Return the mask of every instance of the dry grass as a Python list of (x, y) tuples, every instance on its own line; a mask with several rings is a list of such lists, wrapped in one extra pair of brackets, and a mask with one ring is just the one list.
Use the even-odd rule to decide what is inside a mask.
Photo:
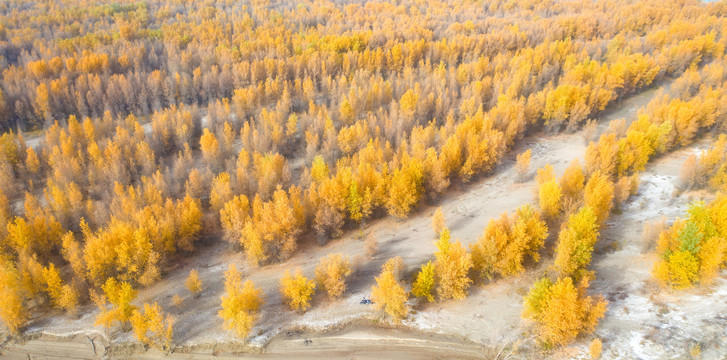
[(616, 119), (618, 120), (613, 120), (610, 122), (607, 130), (606, 133), (613, 133), (617, 135), (617, 137), (622, 137), (626, 135), (627, 128), (625, 119)]
[(517, 155), (516, 160), (516, 167), (517, 177), (520, 182), (526, 179), (528, 174), (530, 170), (530, 166), (532, 153), (532, 149), (529, 149)]
[(180, 310), (183, 304), (184, 300), (179, 294), (175, 294), (172, 298), (172, 305), (178, 309), (179, 310)]
[(662, 217), (660, 220), (645, 222), (643, 226), (642, 235), (643, 246), (642, 249), (642, 253), (646, 253), (652, 251), (660, 234), (667, 229), (666, 221), (666, 217)]
[(365, 242), (365, 248), (366, 254), (369, 258), (373, 258), (376, 254), (378, 250), (378, 241), (373, 233), (369, 233), (366, 237)]
[(583, 127), (583, 139), (585, 144), (587, 145), (591, 142), (594, 141), (597, 135), (597, 122), (593, 119), (592, 119), (587, 120), (587, 121)]
[(633, 195), (638, 191), (639, 180), (638, 176), (623, 176), (615, 183), (614, 188), (614, 202), (616, 209), (620, 209), (621, 205)]
[(683, 188), (688, 189), (694, 186), (698, 182), (699, 172), (698, 160), (696, 155), (692, 154), (686, 159), (681, 168), (680, 173), (680, 184)]

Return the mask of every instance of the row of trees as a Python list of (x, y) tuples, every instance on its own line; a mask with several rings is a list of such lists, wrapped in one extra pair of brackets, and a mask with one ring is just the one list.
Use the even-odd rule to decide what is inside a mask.
[[(723, 79), (718, 79), (715, 89), (705, 86), (683, 99), (671, 99), (666, 95), (656, 97), (627, 129), (619, 131), (618, 127), (602, 135), (598, 142), (592, 142), (585, 151), (586, 167), (582, 167), (576, 159), (558, 181), (549, 165), (539, 170), (536, 178), (538, 185), (538, 201), (543, 212), (554, 225), (566, 218), (558, 235), (553, 266), (554, 278), (546, 277), (536, 282), (526, 297), (523, 316), (535, 321), (539, 338), (548, 346), (568, 343), (584, 332), (592, 332), (605, 311), (606, 303), (603, 299), (587, 295), (588, 286), (595, 276), (588, 270), (594, 247), (599, 237), (599, 230), (609, 216), (613, 207), (626, 200), (638, 188), (638, 174), (654, 156), (690, 143), (702, 130), (722, 127), (725, 118), (723, 110), (716, 99), (722, 99)], [(682, 224), (660, 237), (660, 252), (664, 256), (655, 268), (655, 275), (665, 283), (680, 286), (689, 285), (697, 279), (698, 265), (696, 254), (702, 236), (696, 231), (686, 231), (695, 238), (684, 243), (679, 240), (684, 228)], [(709, 243), (716, 254), (705, 255), (704, 274), (714, 274), (722, 262), (724, 253), (718, 237)], [(694, 253), (683, 251), (674, 256), (674, 250), (695, 242)], [(686, 74), (676, 82), (683, 82), (685, 78), (694, 74)], [(693, 262), (683, 261), (691, 254)], [(693, 211), (704, 214), (698, 206)]]
[[(716, 198), (708, 204), (697, 202), (690, 205), (687, 219), (677, 219), (670, 227), (659, 234), (656, 249), (659, 259), (654, 266), (652, 273), (661, 285), (681, 289), (700, 284), (709, 284), (725, 265), (727, 250), (725, 239), (725, 196), (719, 192)], [(715, 191), (723, 191), (725, 175), (724, 161), (727, 138), (721, 133), (714, 143), (706, 150), (689, 156), (682, 167), (682, 181), (687, 188), (709, 188)], [(695, 100), (701, 96), (705, 86), (719, 85), (724, 79), (722, 72), (722, 63), (715, 63), (699, 72), (693, 71), (688, 78), (680, 82), (680, 91), (683, 97), (694, 96)], [(718, 105), (721, 111), (701, 124), (690, 127), (692, 135), (702, 127), (714, 124), (717, 130), (724, 130), (724, 108)], [(698, 86), (703, 81), (708, 84)], [(716, 96), (721, 102), (725, 99)], [(692, 139), (687, 137), (685, 143)]]
[[(333, 300), (341, 297), (345, 291), (347, 278), (352, 272), (348, 258), (340, 254), (331, 254), (321, 259), (315, 270), (315, 280), (311, 280), (305, 277), (299, 268), (292, 275), (288, 270), (280, 279), (280, 291), (286, 303), (291, 310), (303, 312), (311, 306), (311, 300), (317, 288), (326, 292), (328, 299)], [(261, 306), (264, 302), (264, 294), (248, 279), (243, 284), (240, 273), (234, 265), (231, 265), (225, 275), (225, 293), (221, 298), (221, 308), (219, 315), (225, 322), (225, 328), (232, 330), (239, 337), (246, 338), (260, 316)]]
[[(522, 272), (527, 258), (537, 261), (539, 252), (547, 235), (547, 227), (538, 214), (531, 206), (524, 206), (513, 215), (503, 214), (500, 219), (491, 221), (479, 242), (473, 245), (470, 253), (459, 241), (452, 241), (441, 210), (437, 209), (433, 218), (433, 226), (437, 234), (435, 259), (423, 265), (412, 279), (410, 293), (402, 277), (404, 266), (401, 258), (395, 257), (386, 261), (375, 281), (371, 294), (375, 306), (396, 322), (407, 316), (409, 312), (408, 300), (410, 296), (421, 298), (424, 302), (439, 301), (465, 298), (475, 279), (491, 279), (495, 274), (503, 276), (515, 275)], [(346, 289), (346, 279), (352, 272), (348, 258), (338, 254), (331, 254), (321, 259), (315, 270), (315, 279), (306, 278), (299, 268), (294, 272), (286, 271), (280, 279), (280, 291), (285, 302), (291, 310), (302, 312), (310, 308), (312, 298), (317, 289), (325, 292), (331, 301), (342, 296)], [(248, 281), (243, 283), (235, 267), (231, 266), (226, 275), (225, 295), (220, 315), (226, 322), (226, 327), (235, 331), (238, 336), (246, 337), (259, 315), (259, 306), (247, 306), (243, 304), (261, 304), (262, 294)], [(244, 299), (248, 296), (258, 300), (232, 301), (232, 297)], [(484, 244), (494, 244), (495, 248), (489, 251)]]
[[(588, 270), (594, 248), (599, 236), (599, 230), (610, 212), (613, 195), (613, 187), (611, 182), (597, 174), (588, 181), (596, 181), (593, 186), (583, 186), (583, 175), (580, 176), (583, 199), (577, 199), (573, 204), (580, 207), (570, 213), (560, 229), (555, 247), (554, 263), (551, 267), (551, 275), (542, 278), (533, 285), (524, 299), (524, 308), (522, 316), (535, 322), (538, 338), (545, 346), (550, 347), (571, 343), (579, 334), (592, 332), (605, 313), (607, 302), (601, 298), (588, 295), (588, 287), (594, 276), (593, 272)], [(599, 219), (598, 214), (588, 203), (599, 206), (604, 218)], [(566, 173), (578, 174), (572, 170), (573, 164)], [(556, 217), (553, 221), (557, 221), (561, 217)], [(544, 194), (541, 187), (540, 195)]]
[[(168, 314), (155, 302), (151, 304), (146, 303), (139, 307), (132, 304), (136, 297), (137, 293), (130, 282), (118, 281), (112, 277), (107, 280), (100, 288), (101, 292), (91, 291), (91, 298), (99, 309), (95, 324), (110, 328), (118, 324), (123, 329), (131, 329), (137, 340), (147, 346), (154, 346), (166, 351), (171, 351), (173, 343), (173, 327), (176, 321), (174, 317)], [(22, 291), (16, 287), (22, 286), (19, 273), (11, 267), (3, 266), (0, 270), (0, 285), (7, 296), (2, 298), (2, 306), (0, 310), (0, 317), (13, 332), (18, 331), (26, 320), (28, 315), (23, 305)], [(56, 269), (52, 266), (42, 269), (48, 291), (54, 303), (58, 302), (62, 306), (71, 305), (65, 310), (72, 312), (75, 308), (75, 299), (68, 300), (68, 296), (75, 296), (75, 292), (68, 285), (61, 287), (61, 279)], [(186, 281), (186, 287), (195, 298), (199, 296), (202, 290), (202, 283), (196, 270), (192, 270)]]

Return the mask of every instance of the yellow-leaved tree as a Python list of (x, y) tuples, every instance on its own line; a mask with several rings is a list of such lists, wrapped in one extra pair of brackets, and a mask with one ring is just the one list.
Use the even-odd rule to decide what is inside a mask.
[(423, 171), (423, 164), (418, 160), (405, 155), (402, 160), (401, 166), (393, 171), (390, 178), (389, 192), (386, 204), (389, 214), (399, 218), (405, 218), (420, 199), (422, 191)]
[(28, 313), (23, 304), (24, 292), (20, 274), (10, 263), (0, 263), (0, 318), (12, 334), (17, 334), (28, 318)]
[(204, 128), (202, 136), (200, 138), (200, 147), (202, 154), (203, 158), (208, 165), (213, 166), (217, 165), (221, 154), (219, 144), (217, 139), (215, 135), (208, 130), (210, 129)]
[(411, 117), (415, 114), (419, 95), (418, 97), (417, 91), (413, 89), (409, 89), (401, 97), (399, 102), (401, 111), (404, 116)]
[(446, 227), (445, 219), (441, 207), (438, 207), (432, 217), (432, 226), (437, 238), (440, 234)]
[(261, 289), (255, 287), (252, 281), (248, 280), (242, 283), (241, 276), (236, 267), (231, 264), (228, 270), (225, 274), (225, 293), (221, 298), (221, 304), (222, 308), (219, 312), (219, 316), (224, 320), (224, 325), (226, 329), (233, 330), (236, 335), (241, 338), (245, 338), (254, 326), (259, 316), (260, 308), (263, 302)]
[(348, 100), (344, 94), (339, 107), (339, 111), (341, 116), (341, 120), (346, 124), (351, 124), (355, 116), (355, 110), (351, 104)]
[(539, 261), (539, 251), (548, 235), (548, 230), (546, 225), (532, 206), (525, 205), (517, 209), (513, 217), (504, 212), (499, 219), (490, 221), (483, 234), (477, 242), (471, 246), (472, 261), (475, 269), (484, 277), (490, 279), (496, 274), (503, 276), (516, 275), (524, 271), (523, 263), (527, 257), (535, 261)]
[(687, 219), (676, 221), (671, 228), (662, 232), (658, 238), (656, 251), (660, 258), (655, 265), (652, 272), (658, 281), (663, 285), (679, 289), (690, 287), (697, 283), (710, 283), (718, 274), (720, 269), (724, 267), (727, 260), (727, 196), (720, 194), (708, 206), (703, 202), (694, 203), (690, 206)]
[(606, 311), (607, 302), (600, 297), (593, 297), (586, 294), (590, 279), (586, 276), (581, 281), (576, 288), (571, 277), (560, 278), (554, 283), (548, 278), (543, 278), (534, 284), (525, 298), (522, 316), (535, 321), (538, 338), (547, 346), (556, 346), (571, 343), (580, 333), (589, 333), (593, 331)]
[(614, 190), (614, 186), (610, 179), (599, 171), (597, 171), (590, 176), (585, 186), (584, 193), (584, 204), (592, 209), (597, 218), (598, 224), (602, 224), (608, 217), (613, 206)]
[[(130, 303), (136, 297), (136, 292), (128, 282), (119, 282), (114, 278), (109, 278), (102, 287), (105, 297), (103, 300), (97, 302), (101, 311), (96, 320), (96, 325), (101, 325), (107, 327), (111, 327), (115, 322), (119, 322), (124, 327), (126, 327), (136, 307)], [(106, 305), (106, 299), (113, 306), (109, 310)]]
[(303, 275), (301, 270), (299, 267), (292, 276), (287, 269), (280, 281), (280, 289), (281, 293), (286, 300), (291, 310), (304, 311), (310, 307), (310, 301), (316, 286), (315, 281), (310, 280)]
[(41, 164), (39, 159), (33, 147), (27, 147), (26, 152), (26, 169), (33, 175), (38, 175), (41, 169)]
[(173, 339), (173, 326), (176, 320), (170, 315), (166, 314), (155, 301), (152, 305), (148, 304), (143, 304), (143, 312), (135, 309), (130, 320), (134, 334), (138, 340), (148, 346), (156, 346), (165, 351), (170, 351)]
[(220, 212), (220, 220), (224, 234), (225, 239), (232, 244), (237, 244), (244, 234), (244, 228), (250, 217), (250, 208), (249, 199), (244, 195), (237, 195), (231, 200), (226, 202)]
[(516, 166), (515, 166), (518, 178), (518, 180), (524, 180), (528, 173), (529, 172), (532, 153), (532, 149), (529, 149), (517, 155), (516, 160)]
[(585, 175), (582, 167), (578, 159), (574, 159), (565, 171), (560, 180), (560, 186), (563, 196), (563, 207), (566, 214), (568, 214), (580, 207), (583, 196), (583, 190), (585, 182)]
[(593, 248), (599, 236), (599, 225), (596, 216), (590, 207), (582, 207), (578, 212), (570, 216), (564, 227), (560, 232), (555, 252), (555, 268), (561, 277), (570, 276), (575, 274), (583, 270), (590, 264)]
[(286, 259), (293, 253), (297, 245), (298, 235), (302, 232), (305, 221), (305, 210), (302, 204), (300, 189), (294, 186), (287, 192), (279, 188), (275, 191), (271, 200), (263, 202), (259, 196), (255, 197), (252, 204), (252, 213), (251, 220), (246, 223), (243, 229), (243, 235), (239, 242), (244, 248), (248, 259), (252, 264), (257, 265), (269, 259)]
[(211, 208), (215, 213), (219, 213), (219, 211), (223, 208), (225, 204), (233, 198), (233, 195), (231, 185), (230, 174), (223, 172), (219, 173), (212, 183), (209, 198)]
[(329, 168), (322, 156), (318, 155), (313, 159), (310, 172), (311, 178), (314, 182), (318, 183), (322, 182), (329, 177)]
[(453, 242), (449, 241), (451, 237), (448, 229), (444, 229), (435, 244), (437, 248), (435, 255), (436, 292), (440, 300), (453, 299), (462, 299), (466, 297), (468, 289), (472, 282), (468, 275), (470, 270), (473, 266), (471, 255), (467, 252), (465, 248), (459, 241)]
[(381, 274), (375, 278), (377, 284), (372, 287), (371, 297), (377, 309), (382, 310), (396, 321), (399, 321), (408, 314), (409, 308), (406, 302), (408, 298), (407, 292), (399, 282), (399, 274), (403, 265), (400, 257), (390, 258), (383, 266)]
[(69, 263), (74, 274), (79, 279), (84, 280), (86, 277), (86, 266), (83, 257), (83, 251), (80, 244), (75, 238), (73, 232), (67, 232), (62, 239), (62, 248), (61, 252), (65, 260)]
[(78, 295), (73, 287), (68, 284), (64, 285), (59, 273), (52, 262), (48, 267), (43, 268), (42, 274), (45, 285), (45, 290), (48, 295), (49, 296), (54, 307), (63, 309), (72, 314), (75, 311), (78, 304)]
[(559, 217), (562, 207), (562, 190), (554, 174), (552, 166), (548, 164), (544, 168), (538, 169), (536, 179), (538, 186), (538, 199), (540, 208), (546, 218), (553, 220)]
[(321, 259), (315, 270), (315, 275), (316, 281), (327, 294), (330, 300), (338, 299), (346, 290), (346, 279), (352, 272), (350, 263), (348, 258), (339, 253), (335, 254), (330, 254)]
[(415, 279), (412, 285), (412, 295), (425, 299), (429, 302), (433, 302), (434, 298), (432, 293), (434, 288), (435, 282), (435, 268), (433, 263), (430, 261), (422, 266)]
[(186, 285), (187, 289), (191, 292), (194, 297), (198, 297), (202, 290), (202, 281), (200, 280), (198, 270), (194, 269), (190, 271), (190, 272), (186, 280)]

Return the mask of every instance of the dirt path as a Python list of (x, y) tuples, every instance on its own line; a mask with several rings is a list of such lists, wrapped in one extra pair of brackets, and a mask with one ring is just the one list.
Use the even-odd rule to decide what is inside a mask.
[[(304, 327), (311, 331), (326, 329), (347, 320), (365, 318), (376, 320), (381, 316), (371, 306), (359, 305), (360, 298), (367, 297), (383, 262), (392, 256), (401, 256), (409, 272), (433, 257), (434, 247), (430, 217), (435, 207), (427, 207), (401, 222), (388, 218), (373, 222), (361, 232), (349, 231), (346, 236), (323, 246), (304, 244), (294, 257), (288, 261), (258, 269), (249, 269), (241, 254), (231, 251), (221, 242), (205, 247), (189, 258), (180, 260), (158, 284), (141, 290), (137, 299), (138, 304), (155, 301), (177, 317), (175, 328), (175, 342), (186, 347), (202, 347), (237, 341), (230, 333), (222, 329), (222, 322), (217, 316), (224, 277), (228, 264), (234, 264), (266, 294), (261, 320), (253, 331), (249, 345), (261, 348), (285, 329)], [(537, 136), (523, 140), (490, 177), (484, 178), (458, 191), (449, 191), (440, 202), (453, 238), (459, 239), (466, 245), (475, 242), (490, 219), (534, 200), (534, 180), (531, 174), (526, 181), (516, 182), (514, 155), (529, 148), (533, 149), (531, 168), (535, 169), (550, 163), (560, 175), (574, 158), (582, 158), (585, 148), (582, 132), (545, 137)], [(522, 297), (536, 275), (537, 269), (519, 277), (500, 280), (490, 285), (474, 287), (466, 300), (432, 304), (412, 314), (403, 324), (419, 330), (455, 336), (495, 347), (509, 343), (521, 337), (520, 315)], [(288, 311), (282, 303), (278, 290), (278, 281), (284, 270), (299, 267), (310, 277), (318, 260), (327, 254), (338, 252), (349, 255), (357, 268), (344, 298), (331, 304), (319, 294), (313, 300), (314, 307), (302, 315)], [(62, 333), (93, 328), (94, 309), (86, 306), (77, 320), (61, 316), (42, 319), (29, 327), (28, 333)], [(644, 106), (657, 93), (654, 88), (625, 100), (599, 118), (599, 129), (605, 128), (610, 120), (634, 117), (638, 108)], [(191, 269), (198, 269), (204, 284), (202, 296), (197, 299), (190, 298), (184, 288), (184, 279)], [(365, 259), (363, 242), (359, 235), (373, 231), (379, 242), (379, 253), (372, 259)], [(115, 344), (133, 340), (129, 332), (117, 332), (110, 335)], [(186, 298), (179, 311), (171, 305), (171, 298), (176, 292)], [(36, 353), (29, 347), (15, 346), (21, 352)], [(380, 348), (369, 343), (367, 350), (375, 354)], [(344, 344), (338, 339), (332, 343)]]
[[(486, 349), (476, 344), (438, 337), (392, 329), (383, 329), (363, 326), (354, 326), (353, 328), (321, 334), (307, 334), (301, 333), (277, 338), (270, 343), (262, 354), (253, 354), (235, 351), (236, 346), (229, 344), (219, 344), (213, 347), (195, 349), (190, 352), (165, 354), (156, 349), (140, 352), (138, 348), (118, 349), (110, 356), (105, 357), (131, 359), (159, 359), (157, 358), (200, 360), (223, 359), (319, 359), (323, 357), (358, 359), (371, 359), (394, 358), (402, 360), (455, 358), (460, 359), (479, 359), (496, 354), (500, 349)], [(96, 344), (98, 352), (94, 352), (90, 338), (82, 334), (62, 341), (48, 336), (29, 341), (21, 347), (11, 345), (2, 353), (3, 359), (14, 360), (28, 360), (28, 354), (32, 354), (32, 359), (56, 360), (65, 359), (97, 359), (103, 357), (103, 345)]]
[[(386, 358), (409, 359), (440, 359), (446, 357), (450, 357), (467, 359), (472, 358), (481, 358), (491, 352), (475, 344), (401, 331), (373, 328), (359, 328), (334, 333), (329, 335), (295, 336), (288, 338), (279, 337), (274, 340), (266, 347), (265, 355), (277, 358), (282, 354), (290, 354), (298, 358), (316, 359), (322, 356), (330, 356), (363, 359), (379, 359)], [(309, 345), (305, 344), (308, 339)]]

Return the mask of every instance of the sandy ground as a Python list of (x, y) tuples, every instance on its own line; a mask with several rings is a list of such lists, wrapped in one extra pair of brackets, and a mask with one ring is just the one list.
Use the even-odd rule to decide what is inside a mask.
[[(238, 355), (283, 358), (381, 358), (383, 353), (388, 358), (492, 358), (502, 348), (522, 338), (524, 325), (520, 318), (523, 295), (546, 264), (531, 269), (523, 275), (473, 287), (465, 300), (416, 307), (402, 325), (413, 331), (384, 330), (368, 326), (351, 326), (337, 332), (325, 331), (347, 322), (365, 321), (374, 324), (385, 320), (372, 307), (358, 304), (362, 298), (367, 297), (383, 262), (394, 256), (402, 256), (409, 274), (430, 259), (434, 251), (434, 234), (430, 224), (435, 206), (422, 208), (403, 222), (388, 218), (375, 221), (360, 230), (351, 230), (343, 237), (320, 247), (312, 240), (302, 243), (296, 255), (288, 261), (258, 269), (250, 268), (239, 253), (233, 251), (215, 235), (194, 254), (175, 263), (160, 283), (140, 291), (136, 304), (156, 301), (176, 317), (175, 343), (181, 344), (172, 358), (197, 359)], [(691, 149), (685, 149), (658, 160), (643, 174), (640, 192), (626, 205), (622, 215), (614, 215), (606, 228), (593, 264), (598, 279), (593, 285), (594, 292), (604, 294), (610, 301), (609, 311), (595, 334), (603, 339), (606, 358), (665, 358), (689, 348), (694, 339), (713, 339), (701, 346), (705, 355), (720, 353), (714, 346), (724, 343), (726, 323), (714, 315), (727, 309), (723, 295), (727, 292), (727, 284), (721, 280), (710, 293), (650, 295), (648, 279), (654, 256), (642, 253), (641, 232), (644, 221), (665, 216), (672, 218), (684, 211), (690, 194), (672, 197), (679, 167)], [(586, 147), (580, 133), (525, 138), (493, 175), (449, 192), (439, 201), (453, 236), (467, 245), (475, 242), (490, 219), (534, 200), (534, 170), (525, 181), (515, 181), (514, 154), (533, 148), (532, 170), (550, 163), (560, 175), (573, 159), (582, 157)], [(143, 352), (132, 346), (122, 346), (133, 341), (130, 332), (108, 332), (92, 326), (97, 311), (88, 305), (75, 320), (64, 316), (45, 317), (32, 323), (26, 332), (40, 337), (22, 344), (11, 342), (5, 345), (2, 356), (10, 358), (92, 358), (105, 354), (112, 357), (155, 358), (162, 355), (154, 350)], [(292, 313), (283, 305), (277, 287), (283, 270), (299, 267), (310, 277), (320, 257), (337, 252), (349, 255), (356, 268), (343, 299), (330, 303), (319, 293), (314, 298), (312, 308), (304, 314)], [(248, 345), (243, 345), (224, 329), (217, 315), (227, 264), (233, 264), (266, 293), (261, 320), (253, 330)], [(620, 118), (633, 119), (637, 110), (651, 99), (656, 91), (651, 89), (623, 101), (599, 119), (601, 131), (609, 121)], [(191, 269), (198, 269), (204, 284), (203, 294), (195, 300), (184, 289), (184, 280)], [(373, 259), (365, 259), (362, 235), (373, 232), (379, 242), (379, 252)], [(550, 356), (555, 357), (584, 357), (588, 338)], [(177, 293), (186, 298), (179, 310), (171, 306), (171, 297)], [(709, 311), (699, 310), (706, 298), (714, 301)], [(692, 320), (692, 312), (700, 312), (701, 323)], [(680, 330), (686, 322), (693, 324), (688, 330)], [(675, 340), (673, 345), (660, 345), (667, 340)], [(313, 343), (305, 346), (303, 339), (312, 339)]]

